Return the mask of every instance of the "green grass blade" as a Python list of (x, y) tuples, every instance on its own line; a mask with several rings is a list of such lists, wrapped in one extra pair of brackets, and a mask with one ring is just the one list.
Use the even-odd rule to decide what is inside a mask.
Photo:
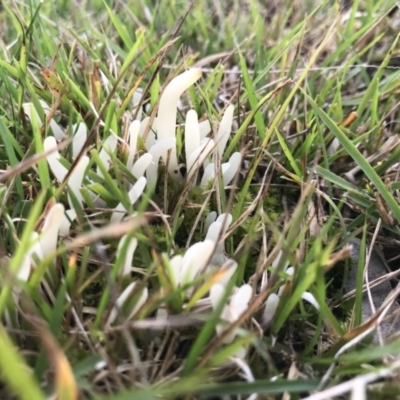
[(372, 183), (373, 183), (388, 205), (399, 223), (400, 223), (400, 207), (399, 205), (384, 183), (376, 172), (350, 140), (330, 117), (318, 106), (314, 100), (303, 91), (304, 94), (310, 104), (316, 113), (326, 126), (336, 137), (344, 148), (362, 170)]

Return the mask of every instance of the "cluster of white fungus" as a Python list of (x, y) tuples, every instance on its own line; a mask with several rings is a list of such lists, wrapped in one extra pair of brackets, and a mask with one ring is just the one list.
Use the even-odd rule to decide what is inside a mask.
[[(153, 185), (157, 179), (160, 162), (168, 166), (168, 174), (175, 179), (184, 179), (192, 186), (204, 187), (220, 173), (225, 186), (230, 184), (239, 170), (242, 160), (240, 152), (233, 153), (227, 162), (221, 164), (232, 127), (234, 112), (233, 104), (227, 107), (214, 137), (210, 137), (211, 125), (208, 120), (199, 122), (195, 109), (187, 111), (184, 129), (184, 154), (186, 162), (186, 177), (181, 176), (178, 163), (176, 118), (181, 95), (201, 77), (201, 70), (191, 69), (174, 78), (167, 86), (160, 97), (158, 112), (149, 130), (150, 117), (142, 118), (142, 111), (137, 113), (137, 119), (131, 122), (128, 130), (126, 167), (136, 179), (136, 183), (130, 185), (128, 195), (132, 205), (141, 197), (150, 181)], [(209, 276), (217, 271), (223, 271), (213, 282), (208, 295), (213, 309), (217, 308), (238, 265), (234, 260), (226, 257), (223, 238), (232, 222), (232, 215), (212, 212), (205, 218), (205, 240), (193, 244), (182, 254), (169, 254), (169, 278), (174, 288), (187, 287), (196, 279)], [(87, 173), (90, 160), (88, 154), (83, 154), (69, 177), (67, 185), (69, 210), (65, 210), (63, 204), (55, 204), (48, 213), (41, 232), (33, 232), (30, 247), (18, 272), (18, 278), (27, 282), (36, 262), (56, 250), (59, 235), (65, 237), (69, 235), (71, 224), (77, 216), (76, 204), (84, 211), (85, 203), (82, 191), (86, 191), (94, 202), (100, 201), (90, 189), (92, 183)], [(217, 334), (221, 334), (228, 323), (234, 323), (246, 311), (253, 296), (253, 290), (249, 283), (235, 289), (222, 310), (221, 321), (216, 328)], [(62, 183), (68, 171), (60, 153), (56, 149), (57, 143), (66, 138), (64, 131), (52, 118), (49, 125), (54, 136), (47, 136), (43, 143), (45, 151), (55, 150), (47, 156), (47, 162), (56, 180)], [(103, 179), (102, 167), (109, 171), (113, 154), (117, 149), (118, 142), (123, 140), (110, 130), (109, 136), (104, 139), (99, 155), (101, 166), (97, 165), (96, 174)], [(124, 258), (120, 272), (123, 278), (130, 276), (134, 254), (138, 244), (137, 239), (126, 234), (120, 241), (116, 256), (125, 248)], [(106, 327), (117, 321), (119, 311), (137, 288), (138, 282), (131, 282), (118, 297), (106, 321)], [(87, 139), (87, 127), (81, 122), (72, 126), (72, 162), (79, 155)], [(263, 317), (267, 322), (271, 321), (277, 309), (280, 293), (273, 293), (267, 298)], [(111, 213), (110, 224), (120, 223), (128, 211), (121, 202)], [(148, 289), (144, 287), (128, 317), (132, 317), (145, 303), (148, 297)], [(39, 116), (32, 103), (28, 103), (23, 105), (27, 116), (41, 126)], [(139, 136), (145, 145), (145, 150), (139, 154), (137, 147)], [(142, 94), (139, 90), (134, 97), (134, 107), (140, 103)], [(235, 332), (224, 338), (224, 343), (231, 343), (235, 336)], [(189, 288), (185, 293), (185, 300), (189, 301), (194, 291)], [(42, 101), (43, 112), (47, 115), (51, 109)], [(243, 348), (238, 351), (237, 356), (244, 357), (247, 351)], [(202, 177), (197, 176), (202, 170)]]

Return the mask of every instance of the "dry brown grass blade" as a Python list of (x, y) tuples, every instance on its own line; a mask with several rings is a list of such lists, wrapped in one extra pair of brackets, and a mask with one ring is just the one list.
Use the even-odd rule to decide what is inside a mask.
[[(395, 150), (400, 144), (400, 136), (396, 135), (393, 135), (373, 154), (369, 156), (366, 160), (371, 164), (375, 163), (382, 160)], [(354, 182), (354, 176), (361, 171), (361, 167), (357, 165), (351, 170), (344, 174), (351, 182)]]
[(3, 183), (12, 178), (24, 172), (30, 168), (49, 155), (56, 151), (61, 151), (71, 143), (72, 137), (61, 142), (55, 147), (48, 151), (37, 154), (29, 158), (24, 161), (21, 161), (18, 165), (7, 171), (0, 174), (0, 183)]
[(358, 117), (357, 113), (355, 111), (351, 111), (341, 123), (340, 125), (345, 128), (349, 127)]
[[(371, 282), (365, 283), (363, 284), (362, 289), (363, 293), (367, 291), (367, 288), (372, 289), (380, 285), (385, 282), (388, 282), (399, 276), (400, 276), (400, 270), (396, 270), (396, 271), (391, 272), (381, 276), (382, 277), (369, 281)], [(338, 303), (334, 305), (340, 304), (346, 301), (355, 296), (356, 292), (356, 288), (343, 295), (343, 296)]]
[(147, 223), (148, 219), (147, 217), (140, 215), (129, 218), (120, 223), (108, 225), (99, 229), (94, 230), (88, 233), (83, 234), (77, 237), (66, 243), (66, 249), (70, 250), (86, 246), (96, 242), (102, 239), (109, 238), (117, 238), (137, 229)]
[[(179, 39), (178, 34), (184, 22), (195, 3), (193, 0), (189, 5), (189, 6), (184, 16), (178, 22), (177, 26), (170, 40), (157, 52), (155, 56), (151, 58), (139, 76), (134, 86), (128, 93), (126, 97), (128, 98), (133, 96), (134, 91), (137, 89), (138, 85), (143, 78), (145, 74), (152, 65), (158, 60), (158, 64), (157, 64), (154, 72), (150, 78), (143, 92), (143, 95), (137, 107), (135, 112), (134, 119), (136, 119), (137, 115), (150, 88), (164, 64), (171, 49), (173, 44)], [(153, 121), (155, 117), (155, 113), (157, 109), (158, 105), (158, 101), (157, 101), (150, 119), (149, 123), (144, 132), (142, 136), (145, 141)], [(124, 98), (124, 102), (126, 101)]]
[(345, 245), (343, 248), (336, 252), (330, 255), (326, 265), (324, 267), (324, 273), (328, 272), (337, 262), (344, 260), (350, 257), (352, 247), (349, 245)]
[(227, 51), (221, 52), (207, 56), (197, 61), (194, 65), (194, 67), (199, 68), (201, 68), (212, 63), (219, 62), (223, 61), (223, 59), (226, 59), (232, 56), (236, 51), (237, 50), (233, 51)]
[(400, 362), (398, 361), (393, 363), (387, 368), (368, 373), (368, 374), (361, 375), (347, 381), (334, 386), (322, 391), (317, 392), (303, 399), (304, 400), (323, 400), (337, 398), (345, 398), (341, 396), (353, 390), (355, 386), (359, 385), (361, 384), (365, 386), (379, 379), (391, 376), (396, 371), (400, 369)]
[(328, 356), (337, 356), (343, 353), (346, 349), (351, 347), (354, 344), (358, 343), (372, 332), (378, 326), (390, 309), (392, 305), (396, 300), (400, 293), (400, 284), (398, 287), (392, 291), (384, 302), (374, 314), (366, 321), (362, 324), (347, 332), (340, 338), (338, 342), (331, 347), (326, 354)]
[[(161, 68), (162, 62), (167, 55), (170, 50), (172, 46), (179, 38), (174, 38), (166, 43), (148, 62), (138, 76), (134, 84), (128, 92), (122, 102), (123, 104), (129, 101), (145, 77), (147, 73), (154, 64), (159, 60), (159, 63), (156, 67), (156, 72), (152, 76), (149, 82), (153, 83), (159, 69)], [(135, 119), (139, 110), (142, 107), (144, 99), (151, 85), (147, 84), (143, 92), (143, 96), (136, 109), (135, 115), (132, 117)], [(143, 135), (144, 139), (147, 136)]]
[[(171, 315), (167, 317), (163, 318), (160, 317), (148, 318), (140, 320), (128, 321), (125, 326), (130, 329), (137, 330), (158, 330), (175, 329), (191, 327), (204, 324), (209, 314), (191, 313), (183, 315)], [(116, 332), (121, 331), (125, 328), (121, 325), (118, 325), (107, 328), (111, 332)]]
[(96, 109), (98, 109), (100, 103), (101, 87), (100, 77), (99, 62), (98, 60), (97, 60), (93, 62), (93, 69), (91, 74), (90, 75), (90, 100), (93, 104)]
[(63, 351), (58, 344), (56, 340), (50, 332), (43, 321), (36, 317), (24, 315), (37, 332), (50, 361), (55, 373), (55, 380), (54, 384), (55, 388), (55, 396), (57, 400), (78, 400), (78, 388), (69, 362)]

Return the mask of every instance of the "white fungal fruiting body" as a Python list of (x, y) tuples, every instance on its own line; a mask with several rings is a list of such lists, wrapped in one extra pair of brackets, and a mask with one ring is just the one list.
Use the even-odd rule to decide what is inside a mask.
[(17, 278), (22, 281), (28, 281), (30, 274), (31, 274), (32, 266), (36, 265), (35, 256), (40, 260), (43, 256), (41, 247), (39, 239), (39, 234), (36, 232), (32, 232), (29, 245), (28, 250), (19, 269), (17, 273)]
[[(201, 70), (195, 69), (190, 69), (171, 80), (171, 81), (166, 87), (160, 97), (159, 107), (157, 117), (157, 121), (156, 126), (152, 128), (157, 134), (157, 140), (162, 141), (168, 139), (175, 138), (176, 134), (176, 120), (178, 104), (180, 96), (192, 85), (200, 78), (202, 74)], [(177, 169), (178, 165), (176, 150), (176, 145), (171, 150), (168, 163), (169, 167), (168, 169), (172, 176)], [(167, 163), (168, 152), (164, 151), (161, 156), (164, 162)]]
[(85, 124), (81, 122), (72, 126), (72, 132), (74, 132), (74, 134), (72, 144), (72, 156), (74, 160), (78, 155), (86, 142), (87, 138), (87, 128)]
[[(100, 157), (101, 162), (106, 169), (108, 171), (110, 167), (111, 155), (115, 150), (117, 145), (118, 140), (116, 136), (112, 134), (111, 133), (105, 141), (104, 140), (103, 146), (99, 154), (99, 159)], [(97, 167), (97, 175), (103, 178), (104, 178), (104, 176), (100, 168), (101, 167)]]
[[(40, 128), (44, 125), (40, 118), (38, 113), (33, 103), (24, 103), (22, 106), (25, 113), (29, 119), (32, 124), (37, 124)], [(63, 131), (59, 125), (52, 119), (50, 119), (50, 127), (52, 131), (55, 138), (59, 141), (63, 139), (64, 135)], [(46, 118), (52, 109), (44, 101), (43, 100), (39, 100)]]
[(52, 151), (47, 157), (47, 161), (51, 170), (53, 174), (59, 182), (62, 182), (67, 174), (68, 170), (61, 164), (60, 160), (60, 155), (58, 150), (54, 150), (57, 148), (57, 143), (54, 137), (48, 136), (44, 141), (43, 145), (46, 152)]
[(85, 175), (86, 169), (89, 163), (89, 157), (83, 155), (79, 160), (71, 174), (68, 181), (68, 190), (69, 188), (68, 199), (69, 205), (71, 209), (75, 209), (71, 196), (71, 191), (78, 202), (81, 209), (83, 208), (83, 198), (80, 189), (82, 187), (82, 183)]
[(271, 323), (276, 313), (279, 304), (280, 298), (277, 294), (273, 293), (271, 293), (268, 297), (265, 304), (262, 317), (261, 318), (264, 325), (265, 326), (269, 326)]
[(45, 219), (39, 240), (43, 256), (44, 257), (53, 252), (55, 252), (58, 239), (58, 236), (65, 210), (63, 205), (57, 202), (50, 210), (46, 218)]
[[(207, 219), (207, 234), (205, 240), (194, 244), (187, 249), (184, 255), (175, 255), (169, 261), (170, 278), (175, 288), (184, 285), (190, 285), (201, 272), (206, 273), (219, 270), (221, 272), (213, 280), (225, 287), (236, 271), (238, 264), (233, 260), (227, 258), (224, 254), (224, 242), (219, 240), (221, 240), (232, 221), (232, 216), (229, 214), (222, 214), (213, 222), (216, 216), (216, 212), (212, 212)], [(189, 296), (191, 291), (186, 292)]]
[[(225, 323), (218, 323), (216, 327), (217, 334), (220, 335), (226, 328), (226, 323), (229, 324), (233, 323), (239, 319), (247, 309), (253, 293), (251, 285), (245, 284), (240, 287), (231, 297), (227, 304), (223, 308), (221, 315), (221, 318)], [(226, 289), (225, 287), (220, 284), (214, 284), (210, 290), (210, 298), (213, 309), (215, 310), (221, 302)], [(223, 343), (228, 344), (232, 342), (236, 334), (234, 332), (223, 338)]]
[(231, 103), (226, 109), (221, 121), (215, 140), (217, 144), (218, 153), (220, 157), (222, 157), (227, 143), (229, 139), (232, 127), (233, 117), (234, 111), (234, 107)]
[(125, 258), (124, 258), (121, 270), (121, 276), (125, 276), (129, 274), (131, 270), (133, 256), (138, 244), (137, 239), (132, 237), (129, 237), (129, 235), (124, 235), (121, 239), (118, 246), (117, 253), (118, 254), (120, 253), (122, 249), (126, 246)]
[(137, 179), (143, 177), (146, 171), (149, 167), (153, 159), (152, 155), (149, 153), (145, 153), (135, 162), (131, 170), (132, 175)]
[[(169, 260), (170, 268), (170, 278), (175, 287), (191, 284), (200, 272), (206, 272), (210, 258), (214, 249), (214, 242), (207, 240), (203, 242), (199, 242), (194, 244), (188, 248), (183, 256), (179, 255), (174, 256)], [(192, 291), (188, 291), (189, 296)]]
[[(127, 300), (132, 294), (135, 289), (137, 282), (131, 282), (125, 289), (122, 293), (117, 299), (114, 306), (111, 311), (106, 323), (106, 327), (110, 326), (117, 318), (118, 314), (123, 306)], [(148, 297), (148, 290), (145, 286), (142, 291), (134, 307), (130, 312), (128, 319), (132, 318), (137, 312), (145, 303)]]
[[(172, 157), (172, 150), (175, 149), (176, 144), (176, 140), (174, 136), (174, 138), (169, 138), (162, 140), (158, 140), (149, 150), (150, 155), (152, 156), (152, 160), (151, 164), (147, 167), (147, 179), (151, 182), (156, 182), (157, 179), (158, 165), (160, 158), (164, 158), (164, 154), (166, 155), (170, 153)], [(167, 155), (165, 157), (167, 160)]]
[(195, 184), (195, 178), (197, 175), (199, 169), (203, 164), (208, 156), (210, 155), (213, 150), (215, 146), (213, 139), (204, 139), (204, 141), (190, 156), (188, 163), (190, 165), (190, 169), (188, 169), (187, 176), (187, 180), (189, 181), (193, 180), (192, 186), (196, 185)]
[(215, 221), (210, 224), (207, 231), (206, 240), (210, 240), (215, 244), (216, 248), (211, 262), (213, 265), (217, 265), (221, 266), (225, 261), (227, 261), (224, 255), (224, 241), (219, 242), (225, 234), (230, 225), (232, 221), (232, 215), (228, 214), (221, 214)]
[[(134, 204), (143, 193), (148, 181), (156, 182), (160, 158), (164, 164), (168, 164), (168, 172), (173, 176), (178, 176), (177, 137), (176, 117), (181, 95), (202, 76), (201, 70), (190, 69), (169, 82), (160, 97), (158, 112), (150, 129), (148, 129), (149, 117), (141, 119), (142, 109), (137, 114), (137, 119), (131, 122), (128, 129), (128, 154), (126, 167), (137, 180), (128, 193), (129, 203)], [(187, 179), (193, 186), (198, 184), (197, 174), (204, 168), (200, 186), (205, 185), (218, 174), (222, 177), (224, 185), (228, 185), (233, 179), (240, 167), (241, 159), (240, 153), (233, 153), (227, 163), (220, 164), (232, 129), (234, 105), (229, 105), (226, 109), (214, 138), (209, 137), (211, 130), (210, 120), (200, 122), (196, 110), (189, 110), (186, 116), (184, 136)], [(237, 263), (225, 256), (223, 237), (232, 221), (232, 215), (222, 214), (217, 218), (216, 213), (211, 213), (205, 224), (206, 240), (191, 245), (182, 256), (176, 255), (170, 259), (170, 268), (171, 280), (175, 287), (191, 284), (200, 274), (220, 269), (221, 274), (216, 274), (214, 292), (224, 288), (237, 270)], [(69, 210), (65, 211), (61, 204), (57, 205), (50, 211), (37, 244), (32, 248), (41, 258), (55, 250), (58, 234), (68, 236), (71, 223), (77, 217), (76, 204), (83, 210), (84, 202), (81, 190), (85, 182), (92, 183), (86, 174), (90, 160), (84, 153), (71, 173), (67, 182)], [(119, 243), (117, 254), (126, 249), (120, 272), (122, 276), (128, 276), (131, 270), (133, 257), (138, 241), (130, 236), (124, 236)], [(72, 146), (72, 159), (77, 158), (87, 141), (87, 128), (83, 122), (71, 126), (73, 135)], [(99, 158), (104, 168), (109, 171), (112, 154), (116, 151), (118, 139), (113, 132), (105, 139), (99, 154)], [(61, 161), (61, 156), (57, 150), (46, 158), (50, 168), (56, 179), (60, 182), (64, 180), (68, 172)], [(113, 323), (120, 309), (136, 286), (133, 281), (119, 297), (106, 324)], [(244, 307), (241, 301), (234, 294), (229, 307), (224, 309), (223, 316), (230, 320), (236, 318)], [(54, 149), (64, 136), (63, 130), (52, 120), (54, 137), (49, 136), (44, 141), (45, 150)], [(110, 223), (119, 223), (128, 211), (121, 202), (112, 212)], [(37, 118), (38, 124), (41, 123), (35, 109), (32, 105), (25, 105), (24, 109), (30, 118)], [(30, 272), (27, 261), (20, 269), (21, 277), (26, 280)], [(137, 153), (139, 137), (143, 138), (148, 152)], [(246, 285), (237, 291), (245, 300), (249, 295), (249, 289)], [(143, 92), (134, 94), (133, 103), (135, 108), (141, 101)], [(136, 307), (140, 307), (147, 298), (147, 289), (144, 289)], [(102, 170), (98, 165), (96, 171), (99, 178), (104, 178)], [(51, 109), (43, 102), (45, 114)], [(192, 292), (187, 290), (186, 297)]]
[(136, 153), (137, 141), (139, 133), (140, 127), (140, 121), (136, 120), (131, 123), (131, 124), (129, 128), (129, 150), (128, 159), (126, 165), (126, 166), (129, 170), (132, 169), (135, 155)]
[(157, 118), (158, 116), (157, 136), (159, 140), (167, 139), (175, 136), (176, 122), (178, 103), (180, 96), (201, 77), (202, 73), (200, 69), (191, 69), (174, 78), (166, 87), (160, 97), (158, 113)]
[[(131, 204), (134, 204), (139, 198), (142, 194), (145, 188), (147, 182), (146, 178), (142, 177), (138, 179), (138, 180), (128, 193), (128, 197)], [(119, 203), (112, 214), (110, 221), (112, 223), (117, 223), (121, 221), (127, 211), (122, 203)]]
[(187, 171), (191, 170), (193, 164), (193, 160), (190, 164), (190, 157), (200, 146), (201, 141), (200, 132), (200, 128), (196, 111), (192, 110), (189, 110), (186, 116), (185, 133), (185, 152), (187, 164)]
[[(286, 285), (284, 284), (279, 288), (278, 293), (271, 293), (268, 297), (265, 303), (263, 313), (261, 319), (264, 329), (270, 326), (273, 319), (279, 306), (280, 298), (283, 293), (285, 289)], [(313, 295), (309, 292), (304, 292), (301, 296), (303, 300), (307, 301), (312, 305), (319, 311), (319, 306), (317, 301)], [(289, 267), (289, 263), (287, 261), (284, 266), (283, 271), (289, 276), (293, 276), (296, 270), (292, 267)], [(283, 255), (281, 250), (272, 263), (272, 268), (275, 269), (277, 268)], [(266, 270), (263, 275), (261, 284), (262, 290), (267, 284), (267, 276), (268, 272)]]
[(189, 248), (186, 252), (182, 260), (182, 267), (180, 275), (180, 279), (182, 284), (186, 284), (191, 283), (200, 272), (205, 270), (205, 269), (214, 249), (214, 242), (207, 240), (203, 242), (196, 243)]
[[(129, 148), (126, 166), (138, 181), (130, 188), (129, 197), (132, 202), (136, 201), (143, 192), (148, 182), (156, 183), (158, 173), (159, 159), (168, 164), (168, 172), (174, 177), (179, 176), (176, 148), (176, 122), (177, 110), (180, 96), (201, 77), (201, 71), (197, 69), (191, 69), (178, 76), (168, 83), (160, 97), (157, 117), (153, 121), (152, 128), (148, 130), (149, 117), (140, 121), (142, 109), (137, 115), (138, 120), (132, 121), (128, 129)], [(230, 104), (226, 109), (214, 140), (206, 136), (212, 131), (210, 121), (206, 120), (199, 123), (197, 113), (193, 110), (188, 110), (185, 126), (185, 149), (187, 180), (192, 182), (192, 186), (197, 185), (197, 175), (203, 165), (205, 169), (201, 181), (201, 186), (205, 186), (209, 180), (215, 178), (216, 171), (215, 162), (210, 163), (209, 159), (213, 153), (221, 159), (231, 132), (233, 118), (234, 106)], [(81, 209), (83, 208), (83, 198), (81, 191), (84, 181), (91, 182), (86, 177), (86, 170), (90, 160), (84, 156), (75, 167), (69, 178), (68, 186), (69, 192), (68, 198), (70, 209), (67, 213), (69, 220), (65, 217), (62, 224), (62, 233), (67, 235), (71, 223), (76, 217), (78, 210), (74, 210), (72, 195), (76, 198)], [(233, 179), (240, 167), (241, 159), (240, 153), (233, 153), (228, 162), (221, 165), (221, 172), (224, 185), (228, 185)], [(85, 124), (79, 123), (72, 126), (73, 137), (72, 144), (72, 154), (73, 158), (77, 157), (87, 140), (87, 129)], [(99, 154), (99, 158), (104, 168), (109, 171), (112, 152), (116, 150), (118, 139), (112, 132), (105, 140)], [(68, 171), (60, 161), (61, 157), (56, 150), (46, 158), (53, 174), (59, 182), (64, 180)], [(137, 141), (139, 136), (143, 137), (145, 130), (148, 136), (145, 140), (148, 151), (137, 158)], [(112, 214), (111, 222), (117, 222), (122, 219), (125, 208), (120, 203)], [(57, 145), (56, 138), (52, 137), (47, 137), (44, 142), (45, 150), (54, 149)], [(32, 104), (28, 103), (23, 106), (30, 119), (36, 111)], [(138, 105), (142, 99), (143, 91), (138, 91), (135, 95), (133, 101), (134, 107)], [(101, 169), (98, 165), (96, 171), (99, 177), (105, 178)], [(49, 112), (50, 107), (43, 103), (44, 112)], [(89, 191), (93, 199), (95, 194)], [(57, 140), (62, 139), (59, 134)], [(143, 180), (146, 174), (147, 181)], [(63, 132), (60, 128), (58, 133)]]
[(32, 268), (36, 266), (36, 259), (41, 260), (48, 255), (53, 253), (56, 251), (59, 233), (64, 214), (64, 205), (57, 203), (51, 207), (46, 217), (40, 234), (37, 232), (32, 232), (29, 245), (25, 256), (17, 272), (17, 278), (22, 281), (28, 281)]

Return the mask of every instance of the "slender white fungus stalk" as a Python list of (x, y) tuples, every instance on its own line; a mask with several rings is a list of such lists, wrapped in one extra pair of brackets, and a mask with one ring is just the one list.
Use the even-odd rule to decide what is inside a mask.
[[(234, 165), (232, 167), (232, 172), (230, 163), (225, 163), (221, 165), (222, 178), (223, 178), (224, 185), (227, 185), (237, 172)], [(210, 162), (204, 170), (203, 176), (201, 181), (200, 186), (204, 188), (208, 183), (211, 180), (215, 178), (215, 164)]]
[[(116, 319), (121, 309), (128, 298), (130, 297), (136, 286), (137, 282), (133, 282), (128, 285), (122, 293), (117, 299), (113, 308), (108, 318), (106, 323), (106, 327), (109, 327)], [(128, 319), (136, 313), (143, 305), (147, 301), (148, 295), (148, 289), (145, 287), (142, 291), (134, 307), (130, 313)]]
[(72, 142), (72, 156), (74, 160), (78, 155), (82, 149), (87, 139), (87, 129), (86, 124), (85, 124), (81, 122), (72, 126), (72, 130), (74, 134)]
[(55, 252), (57, 244), (59, 232), (63, 218), (64, 214), (64, 207), (61, 203), (57, 203), (51, 208), (46, 217), (43, 226), (40, 236), (40, 244), (43, 256), (44, 257), (51, 253)]
[(218, 306), (222, 299), (225, 290), (224, 286), (218, 283), (215, 284), (211, 286), (209, 296), (211, 302), (212, 308), (215, 310)]
[[(145, 188), (147, 182), (146, 178), (142, 177), (138, 179), (138, 180), (129, 192), (128, 195), (131, 204), (134, 204), (142, 194)], [(119, 203), (118, 205), (112, 214), (110, 221), (112, 223), (116, 223), (120, 222), (126, 213), (127, 211), (122, 203)]]
[(190, 69), (171, 80), (164, 90), (160, 97), (157, 119), (158, 118), (159, 123), (157, 126), (157, 136), (158, 140), (162, 140), (170, 138), (175, 138), (176, 118), (179, 98), (183, 93), (201, 77), (202, 73), (200, 69)]
[(182, 263), (182, 267), (180, 277), (180, 282), (186, 284), (190, 284), (199, 273), (204, 270), (214, 249), (214, 243), (208, 239), (203, 242), (199, 242), (194, 244), (188, 249), (183, 257)]
[(65, 211), (60, 227), (60, 236), (65, 237), (69, 236), (70, 229), (71, 225), (72, 222), (76, 219), (77, 215), (76, 211), (74, 209), (70, 209)]
[(177, 288), (182, 282), (181, 275), (183, 260), (183, 256), (179, 255), (176, 255), (169, 260), (170, 268), (170, 278), (175, 288)]
[[(80, 206), (81, 210), (83, 207), (83, 197), (80, 191), (87, 167), (89, 163), (89, 157), (83, 156), (76, 165), (70, 176), (68, 180), (68, 187), (69, 191), (73, 193)], [(74, 210), (74, 204), (71, 198), (71, 194), (68, 192), (68, 200), (70, 208)]]
[[(25, 113), (28, 117), (32, 125), (33, 118), (40, 128), (43, 126), (43, 122), (40, 118), (38, 113), (33, 103), (24, 103), (22, 106)], [(59, 141), (63, 139), (64, 135), (63, 131), (59, 125), (52, 119), (50, 121), (50, 127), (56, 139)], [(39, 100), (46, 118), (47, 117), (51, 109), (43, 100)]]
[(160, 157), (163, 157), (164, 154), (168, 154), (168, 151), (174, 149), (176, 145), (176, 141), (175, 137), (167, 139), (158, 141), (147, 151), (151, 154), (152, 158), (152, 163), (148, 167), (146, 171), (147, 179), (151, 182), (156, 182), (157, 179), (158, 165)]
[(25, 255), (17, 273), (17, 279), (24, 282), (27, 282), (29, 278), (31, 273), (32, 263), (31, 257), (29, 255)]
[(149, 153), (145, 153), (135, 162), (131, 170), (132, 175), (137, 179), (144, 176), (145, 172), (152, 162), (153, 159), (151, 154)]
[[(155, 134), (154, 129), (156, 129), (157, 119), (156, 117), (153, 122), (152, 128), (149, 130), (145, 141), (146, 149), (150, 149), (156, 142), (156, 138)], [(141, 122), (140, 124), (139, 135), (142, 139), (144, 135), (144, 133), (147, 129), (148, 125), (150, 121), (150, 117), (145, 117)]]
[[(102, 149), (99, 154), (99, 157), (106, 170), (109, 170), (110, 166), (111, 155), (114, 151), (116, 148), (118, 139), (117, 138), (114, 134), (110, 134), (106, 140), (104, 141)], [(105, 178), (99, 167), (97, 167), (97, 175), (101, 177), (101, 178)]]
[[(234, 322), (239, 319), (242, 315), (247, 309), (252, 296), (253, 292), (251, 285), (245, 284), (240, 287), (237, 292), (233, 295), (229, 304), (229, 310), (230, 316), (228, 322)], [(232, 332), (223, 342), (227, 344), (233, 341), (235, 336), (235, 332)]]
[[(232, 295), (228, 305), (225, 305), (221, 314), (221, 320), (222, 320), (230, 324), (238, 320), (247, 309), (253, 293), (251, 286), (247, 284), (243, 285)], [(217, 283), (212, 286), (210, 290), (210, 298), (213, 309), (215, 310), (218, 306), (222, 299), (225, 289), (223, 285)], [(227, 344), (231, 343), (237, 333), (233, 332), (231, 334), (224, 338), (223, 342)], [(217, 324), (216, 329), (218, 336), (225, 330), (226, 326), (222, 324)]]
[(314, 296), (309, 292), (304, 292), (301, 297), (302, 297), (302, 299), (308, 302), (317, 310), (321, 309), (320, 308), (318, 303)]
[(243, 284), (238, 290), (232, 297), (230, 303), (231, 312), (234, 319), (232, 320), (237, 320), (247, 309), (251, 298), (253, 293), (252, 287), (248, 284)]
[(32, 268), (36, 265), (33, 255), (35, 255), (40, 261), (43, 257), (42, 250), (40, 245), (39, 236), (38, 232), (32, 232), (31, 234), (29, 248), (17, 273), (17, 278), (22, 281), (27, 282), (30, 276)]
[[(189, 181), (194, 178), (192, 177), (197, 175), (199, 169), (203, 164), (205, 160), (213, 150), (215, 145), (213, 139), (207, 139), (201, 146), (192, 153), (188, 161), (188, 165), (191, 165), (191, 167), (188, 171), (187, 176), (187, 180)], [(195, 178), (193, 184), (195, 184)]]
[(224, 243), (223, 241), (217, 245), (218, 242), (224, 235), (232, 222), (232, 215), (224, 213), (219, 216), (216, 221), (211, 224), (207, 232), (206, 239), (212, 241), (216, 246), (217, 244), (215, 253), (219, 254), (223, 254), (224, 250)]
[(207, 119), (202, 121), (199, 124), (199, 128), (200, 136), (201, 140), (202, 140), (207, 137), (207, 136), (211, 131), (211, 125), (209, 120)]
[(143, 89), (139, 88), (134, 92), (132, 100), (133, 105), (132, 112), (135, 113), (137, 112), (136, 117), (136, 119), (140, 121), (143, 112), (142, 108), (139, 108), (139, 110), (137, 110), (137, 107), (140, 103), (142, 99), (143, 95)]
[(53, 174), (59, 182), (63, 181), (68, 171), (59, 161), (60, 157), (58, 150), (54, 150), (57, 146), (56, 140), (53, 136), (49, 136), (45, 138), (43, 145), (45, 152), (53, 150), (46, 158), (50, 168)]
[(264, 326), (268, 327), (272, 321), (274, 317), (279, 304), (280, 298), (276, 293), (271, 293), (268, 297), (266, 301), (261, 319)]
[(234, 178), (238, 171), (239, 171), (242, 159), (241, 154), (238, 152), (234, 152), (236, 153), (233, 153), (229, 160), (227, 164), (228, 168), (224, 171), (224, 163), (222, 166), (223, 181), (225, 186), (230, 184), (230, 183)]
[(195, 110), (189, 110), (186, 116), (185, 127), (185, 151), (187, 163), (186, 167), (188, 171), (192, 168), (192, 164), (189, 163), (190, 157), (200, 146), (201, 139), (200, 138), (200, 131), (199, 127), (197, 114)]
[(207, 233), (211, 224), (215, 221), (217, 217), (217, 213), (214, 211), (213, 211), (208, 214), (204, 223), (204, 227), (203, 232), (206, 233)]
[(140, 121), (136, 120), (130, 124), (128, 132), (129, 132), (129, 150), (128, 159), (126, 165), (126, 167), (130, 170), (133, 166), (134, 158), (136, 153), (138, 134), (139, 136), (140, 125)]
[(204, 169), (203, 176), (200, 185), (201, 187), (205, 187), (209, 181), (215, 177), (215, 170), (214, 172), (215, 167), (214, 163), (209, 163)]
[[(160, 97), (156, 127), (157, 139), (160, 141), (176, 137), (176, 118), (179, 99), (182, 94), (201, 77), (202, 73), (200, 69), (191, 69), (174, 78), (166, 87)], [(178, 166), (176, 148), (175, 145), (170, 154), (169, 166), (168, 170), (173, 175)], [(167, 160), (167, 154), (165, 152), (162, 156), (165, 164)]]
[(221, 158), (224, 151), (228, 140), (230, 136), (232, 128), (234, 109), (234, 107), (231, 103), (226, 109), (221, 121), (215, 140), (217, 144), (218, 153)]
[(124, 276), (129, 274), (130, 273), (132, 264), (133, 256), (138, 244), (137, 239), (128, 235), (124, 235), (121, 239), (118, 246), (117, 253), (118, 254), (120, 253), (125, 246), (127, 246), (126, 249), (125, 256), (121, 270), (121, 275)]
[(53, 134), (57, 141), (61, 141), (64, 137), (64, 133), (61, 127), (52, 119), (50, 119), (50, 127), (53, 133)]
[(327, 155), (330, 156), (334, 154), (339, 148), (340, 147), (340, 143), (338, 139), (335, 137), (330, 144), (327, 149)]

